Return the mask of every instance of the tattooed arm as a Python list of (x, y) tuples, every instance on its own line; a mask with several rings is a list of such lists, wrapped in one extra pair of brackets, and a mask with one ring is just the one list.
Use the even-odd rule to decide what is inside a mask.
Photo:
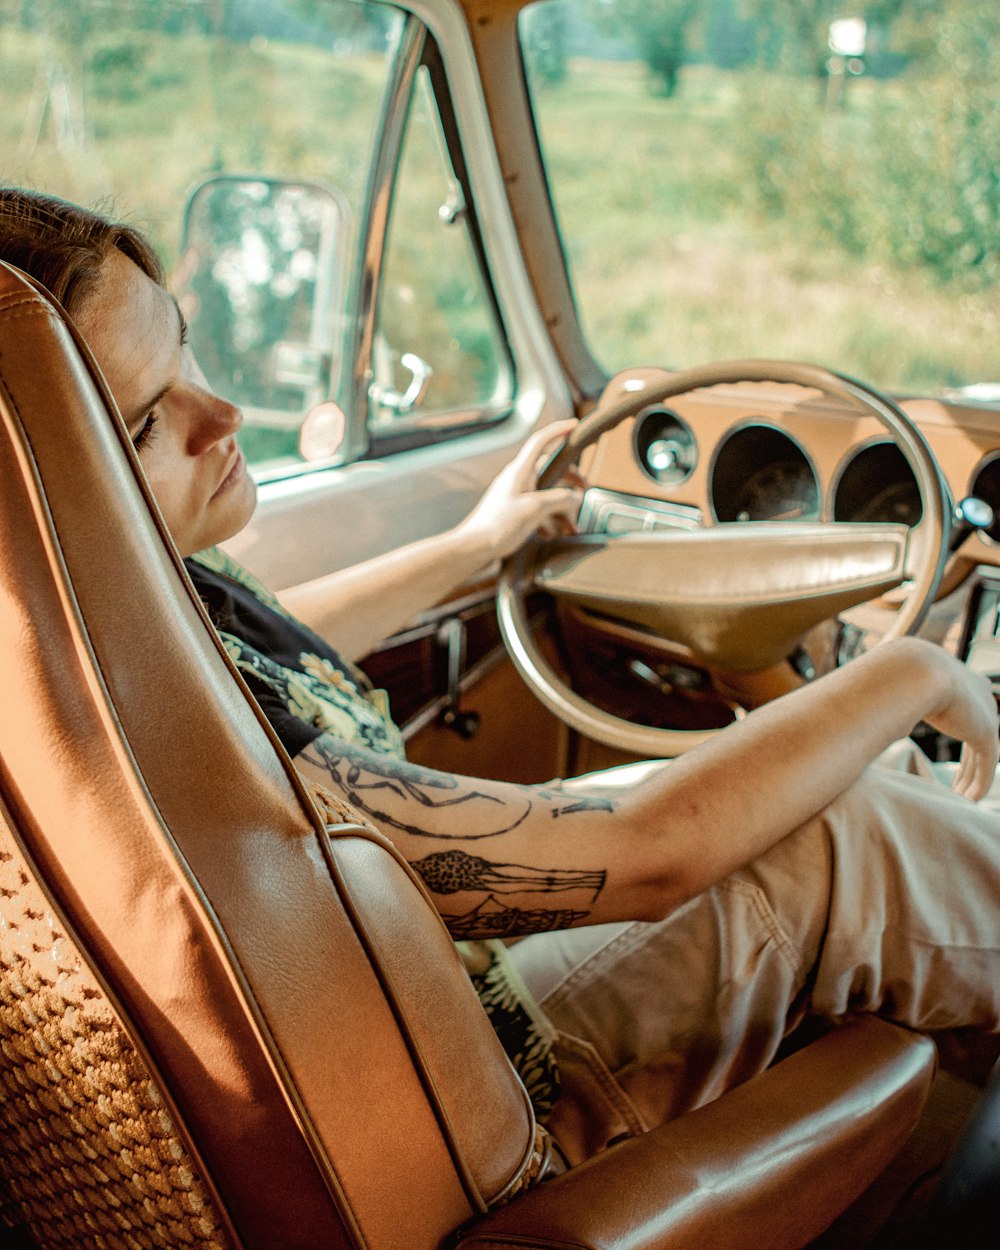
[(457, 938), (508, 937), (610, 918), (600, 900), (608, 878), (598, 848), (601, 823), (613, 815), (613, 805), (608, 799), (561, 793), (558, 789), (477, 780), (440, 772), (351, 745), (324, 733), (295, 758), (300, 771), (344, 798), (395, 843), (427, 886), (452, 935)]
[(363, 811), (425, 878), (453, 932), (463, 935), (523, 932), (617, 919), (657, 919), (769, 849), (840, 795), (881, 752), (923, 720), (965, 744), (954, 788), (969, 799), (983, 796), (994, 776), (998, 753), (996, 707), (987, 682), (932, 643), (910, 638), (888, 643), (799, 690), (762, 707), (685, 756), (651, 772), (614, 802), (535, 787), (468, 779), (379, 756), (324, 735), (296, 758), (303, 771)]

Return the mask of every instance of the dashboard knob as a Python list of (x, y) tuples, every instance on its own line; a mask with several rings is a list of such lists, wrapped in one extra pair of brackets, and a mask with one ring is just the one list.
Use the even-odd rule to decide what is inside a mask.
[(692, 430), (678, 414), (669, 409), (653, 407), (638, 415), (634, 432), (634, 447), (637, 460), (642, 469), (654, 480), (665, 485), (677, 485), (689, 476), (698, 462), (697, 444)]
[(660, 439), (650, 444), (646, 452), (647, 462), (651, 468), (661, 473), (671, 471), (678, 463), (681, 449), (674, 440)]
[(949, 542), (949, 550), (955, 552), (968, 535), (975, 530), (983, 531), (989, 529), (996, 520), (994, 510), (987, 502), (976, 496), (970, 495), (959, 501), (955, 507), (952, 530)]

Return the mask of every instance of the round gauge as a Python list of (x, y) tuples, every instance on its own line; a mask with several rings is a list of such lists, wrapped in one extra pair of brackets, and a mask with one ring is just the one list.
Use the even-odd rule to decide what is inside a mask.
[(782, 431), (768, 425), (754, 424), (740, 427), (728, 437), (718, 450), (712, 472), (712, 503), (716, 519), (721, 522), (764, 521), (811, 521), (819, 519), (821, 510), (819, 486), (813, 467), (799, 445)]
[(697, 464), (698, 452), (696, 440), (692, 430), (684, 420), (671, 410), (663, 408), (651, 408), (640, 414), (635, 423), (633, 439), (637, 461), (649, 477), (663, 485), (678, 485), (689, 476)]
[(862, 502), (853, 512), (849, 519), (860, 522), (885, 522), (896, 523), (912, 526), (918, 523), (922, 515), (922, 508), (915, 482), (894, 482), (881, 489), (874, 492), (870, 498)]
[(993, 508), (995, 516), (994, 523), (982, 532), (995, 542), (1000, 542), (1000, 453), (993, 453), (978, 466), (970, 486), (970, 494), (982, 500)]
[(770, 464), (749, 475), (744, 483), (737, 491), (732, 501), (733, 519), (739, 521), (817, 520), (819, 516), (819, 495), (816, 482), (807, 464), (799, 460), (791, 459)]
[(835, 491), (834, 518), (839, 521), (898, 523), (913, 527), (922, 520), (922, 506), (919, 489), (911, 467), (902, 452), (895, 444), (879, 443), (866, 446), (854, 456), (842, 471)]

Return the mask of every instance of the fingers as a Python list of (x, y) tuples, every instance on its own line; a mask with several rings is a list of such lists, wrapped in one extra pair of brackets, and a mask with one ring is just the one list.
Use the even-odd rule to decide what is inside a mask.
[(973, 801), (979, 801), (988, 793), (993, 783), (996, 767), (995, 754), (990, 750), (978, 750), (965, 743), (962, 748), (960, 760), (953, 784), (954, 792)]
[(567, 479), (567, 483), (543, 490), (537, 490), (538, 473), (555, 448), (577, 424), (575, 420), (565, 420), (550, 424), (534, 432), (487, 489), (481, 500), (462, 524), (465, 535), (482, 547), (485, 563), (492, 559), (505, 558), (541, 528), (558, 533), (573, 533), (582, 501), (582, 480), (577, 476)]
[(997, 733), (995, 704), (992, 695), (981, 703), (975, 732), (970, 732), (962, 745), (958, 767), (953, 782), (953, 791), (975, 801), (984, 797), (992, 787), (996, 774), (1000, 744)]
[(963, 744), (961, 751), (959, 763), (952, 782), (952, 788), (955, 793), (973, 799), (974, 795), (970, 792), (970, 784), (975, 772), (972, 752), (969, 751), (967, 744)]
[(953, 792), (978, 801), (993, 787), (1000, 750), (997, 725), (997, 708), (990, 682), (955, 657), (937, 649), (932, 652), (936, 664), (948, 677), (947, 698), (933, 713), (925, 716), (926, 721), (941, 734), (962, 743), (959, 761), (952, 783)]
[(526, 441), (525, 448), (533, 443), (540, 448), (544, 447), (550, 448), (555, 444), (564, 440), (576, 427), (578, 423), (575, 418), (566, 418), (548, 424), (533, 432)]
[(555, 487), (541, 491), (524, 493), (517, 503), (523, 511), (522, 524), (537, 528), (559, 522), (575, 522), (582, 502), (582, 492), (573, 487)]
[(537, 530), (544, 537), (577, 533), (577, 519), (583, 499), (582, 491), (574, 487), (550, 488), (538, 494), (540, 509)]
[(526, 440), (512, 464), (517, 470), (517, 481), (520, 489), (528, 489), (534, 486), (540, 471), (555, 449), (577, 425), (576, 419), (568, 419), (549, 424), (536, 431)]
[(583, 491), (573, 485), (564, 487), (553, 487), (537, 493), (536, 497), (543, 515), (550, 517), (561, 515), (568, 517), (575, 517), (582, 503)]

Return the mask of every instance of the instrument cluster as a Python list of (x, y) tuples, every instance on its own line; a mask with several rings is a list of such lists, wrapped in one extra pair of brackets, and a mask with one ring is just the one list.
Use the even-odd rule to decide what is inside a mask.
[[(707, 490), (711, 519), (716, 522), (837, 520), (842, 521), (903, 523), (912, 526), (920, 522), (922, 511), (915, 475), (902, 452), (892, 441), (877, 439), (849, 449), (832, 480), (825, 487), (809, 452), (795, 436), (768, 419), (751, 417), (738, 421), (710, 448), (702, 448), (691, 424), (667, 408), (654, 408), (640, 415), (635, 424), (632, 443), (636, 461), (646, 475), (660, 485), (677, 486), (689, 477), (703, 456), (707, 456)], [(977, 491), (1000, 511), (1000, 452), (977, 474)]]

